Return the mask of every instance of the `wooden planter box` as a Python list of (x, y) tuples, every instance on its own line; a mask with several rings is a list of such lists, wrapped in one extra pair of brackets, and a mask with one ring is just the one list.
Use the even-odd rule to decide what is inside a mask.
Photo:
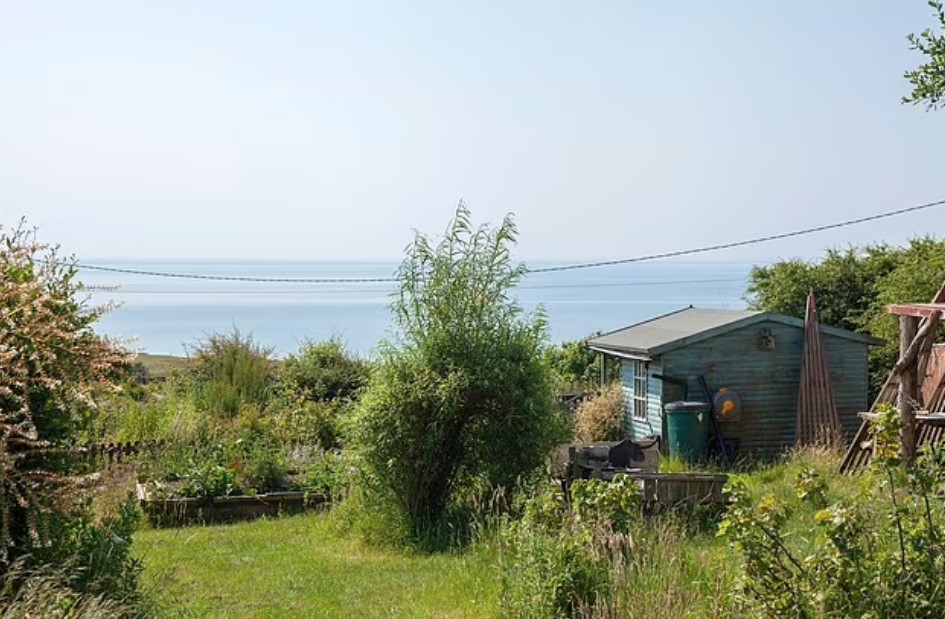
[(298, 513), (308, 510), (325, 509), (329, 503), (329, 497), (321, 494), (314, 494), (297, 491), (277, 492), (255, 495), (245, 495), (223, 496), (208, 498), (152, 498), (144, 485), (139, 483), (136, 488), (138, 503), (141, 508), (155, 526), (170, 526), (193, 523), (233, 522), (267, 516)]

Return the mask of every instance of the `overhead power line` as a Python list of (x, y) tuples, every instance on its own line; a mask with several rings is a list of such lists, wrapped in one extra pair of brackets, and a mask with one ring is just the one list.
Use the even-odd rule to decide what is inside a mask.
[(325, 284), (338, 283), (385, 283), (398, 282), (397, 278), (392, 277), (362, 278), (307, 278), (273, 277), (237, 276), (202, 274), (167, 272), (92, 265), (77, 262), (76, 267), (81, 270), (88, 270), (111, 273), (181, 279), (262, 283)]
[(845, 221), (750, 239), (730, 242), (689, 249), (653, 254), (630, 258), (530, 269), (530, 273), (556, 272), (625, 264), (703, 253), (757, 244), (850, 226), (945, 205), (945, 199)]
[[(693, 248), (643, 255), (629, 258), (562, 265), (528, 269), (527, 274), (540, 273), (559, 272), (635, 263), (667, 258), (699, 254), (812, 234), (925, 210), (945, 205), (945, 199), (829, 224), (759, 237)], [(389, 283), (398, 281), (396, 277), (350, 278), (341, 277), (325, 278), (304, 278), (237, 276), (168, 272), (103, 266), (79, 263), (75, 265), (78, 269), (122, 274), (181, 279), (263, 283), (322, 284), (341, 283)]]
[[(625, 287), (681, 286), (688, 285), (744, 282), (744, 278), (712, 278), (693, 280), (645, 280), (606, 282), (574, 283), (570, 284), (524, 285), (517, 286), (518, 290), (570, 289), (575, 288), (583, 289)], [(328, 294), (332, 295), (347, 294), (390, 294), (395, 288), (325, 288), (302, 290), (295, 289), (291, 293), (310, 294)], [(251, 291), (229, 290), (209, 291), (205, 289), (174, 291), (177, 295), (238, 295), (243, 296), (248, 294), (269, 295), (288, 293), (288, 290), (257, 290)], [(152, 290), (122, 290), (119, 285), (105, 287), (97, 286), (85, 286), (84, 291), (101, 292), (117, 292), (123, 295), (154, 294)]]

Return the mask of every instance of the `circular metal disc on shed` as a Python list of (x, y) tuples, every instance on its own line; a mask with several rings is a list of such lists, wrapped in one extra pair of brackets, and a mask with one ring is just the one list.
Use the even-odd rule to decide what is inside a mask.
[(715, 417), (719, 422), (724, 422), (736, 420), (741, 415), (741, 403), (740, 398), (737, 393), (727, 388), (722, 388), (713, 396), (713, 404), (715, 412)]

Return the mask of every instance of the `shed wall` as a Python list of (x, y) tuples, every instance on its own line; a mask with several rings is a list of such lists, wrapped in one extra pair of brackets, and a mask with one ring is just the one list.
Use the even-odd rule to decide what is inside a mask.
[(651, 361), (645, 362), (647, 374), (647, 419), (641, 419), (634, 416), (633, 411), (634, 389), (633, 370), (634, 364), (629, 361), (621, 361), (621, 380), (623, 389), (624, 407), (626, 423), (630, 435), (635, 439), (640, 439), (651, 436), (662, 436), (662, 409), (663, 397), (661, 381), (653, 378), (653, 374), (659, 374), (663, 370), (659, 358)]
[[(727, 387), (737, 392), (742, 400), (742, 414), (739, 420), (722, 425), (726, 438), (737, 438), (740, 442), (740, 452), (769, 456), (793, 445), (796, 410), (803, 342), (803, 329), (769, 321), (764, 321), (665, 353), (663, 357), (663, 371), (666, 375), (688, 379), (690, 399), (703, 399), (698, 384), (698, 376), (705, 375), (711, 390)], [(835, 399), (845, 437), (850, 438), (858, 426), (857, 413), (867, 409), (868, 384), (866, 344), (821, 333)], [(766, 350), (760, 345), (762, 329), (769, 330), (774, 337), (774, 350)], [(668, 388), (663, 401), (671, 401), (681, 396)]]

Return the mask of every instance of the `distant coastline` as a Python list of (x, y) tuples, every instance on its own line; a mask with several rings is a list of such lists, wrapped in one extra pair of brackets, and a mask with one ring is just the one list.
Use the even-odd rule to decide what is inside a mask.
[[(369, 355), (390, 332), (388, 305), (396, 286), (390, 282), (305, 284), (191, 280), (81, 270), (79, 279), (92, 288), (92, 302), (115, 302), (119, 307), (101, 319), (99, 332), (125, 340), (130, 347), (157, 356), (186, 356), (187, 348), (209, 334), (230, 331), (235, 327), (285, 357), (305, 341), (337, 337), (358, 354)], [(542, 305), (548, 319), (551, 341), (581, 339), (597, 331), (613, 329), (687, 306), (744, 308), (743, 293), (752, 264), (739, 262), (655, 262), (576, 271), (527, 275), (518, 289), (519, 301), (527, 311)], [(358, 262), (138, 261), (91, 260), (87, 263), (148, 270), (227, 276), (271, 278), (389, 278), (397, 270), (396, 262)]]

